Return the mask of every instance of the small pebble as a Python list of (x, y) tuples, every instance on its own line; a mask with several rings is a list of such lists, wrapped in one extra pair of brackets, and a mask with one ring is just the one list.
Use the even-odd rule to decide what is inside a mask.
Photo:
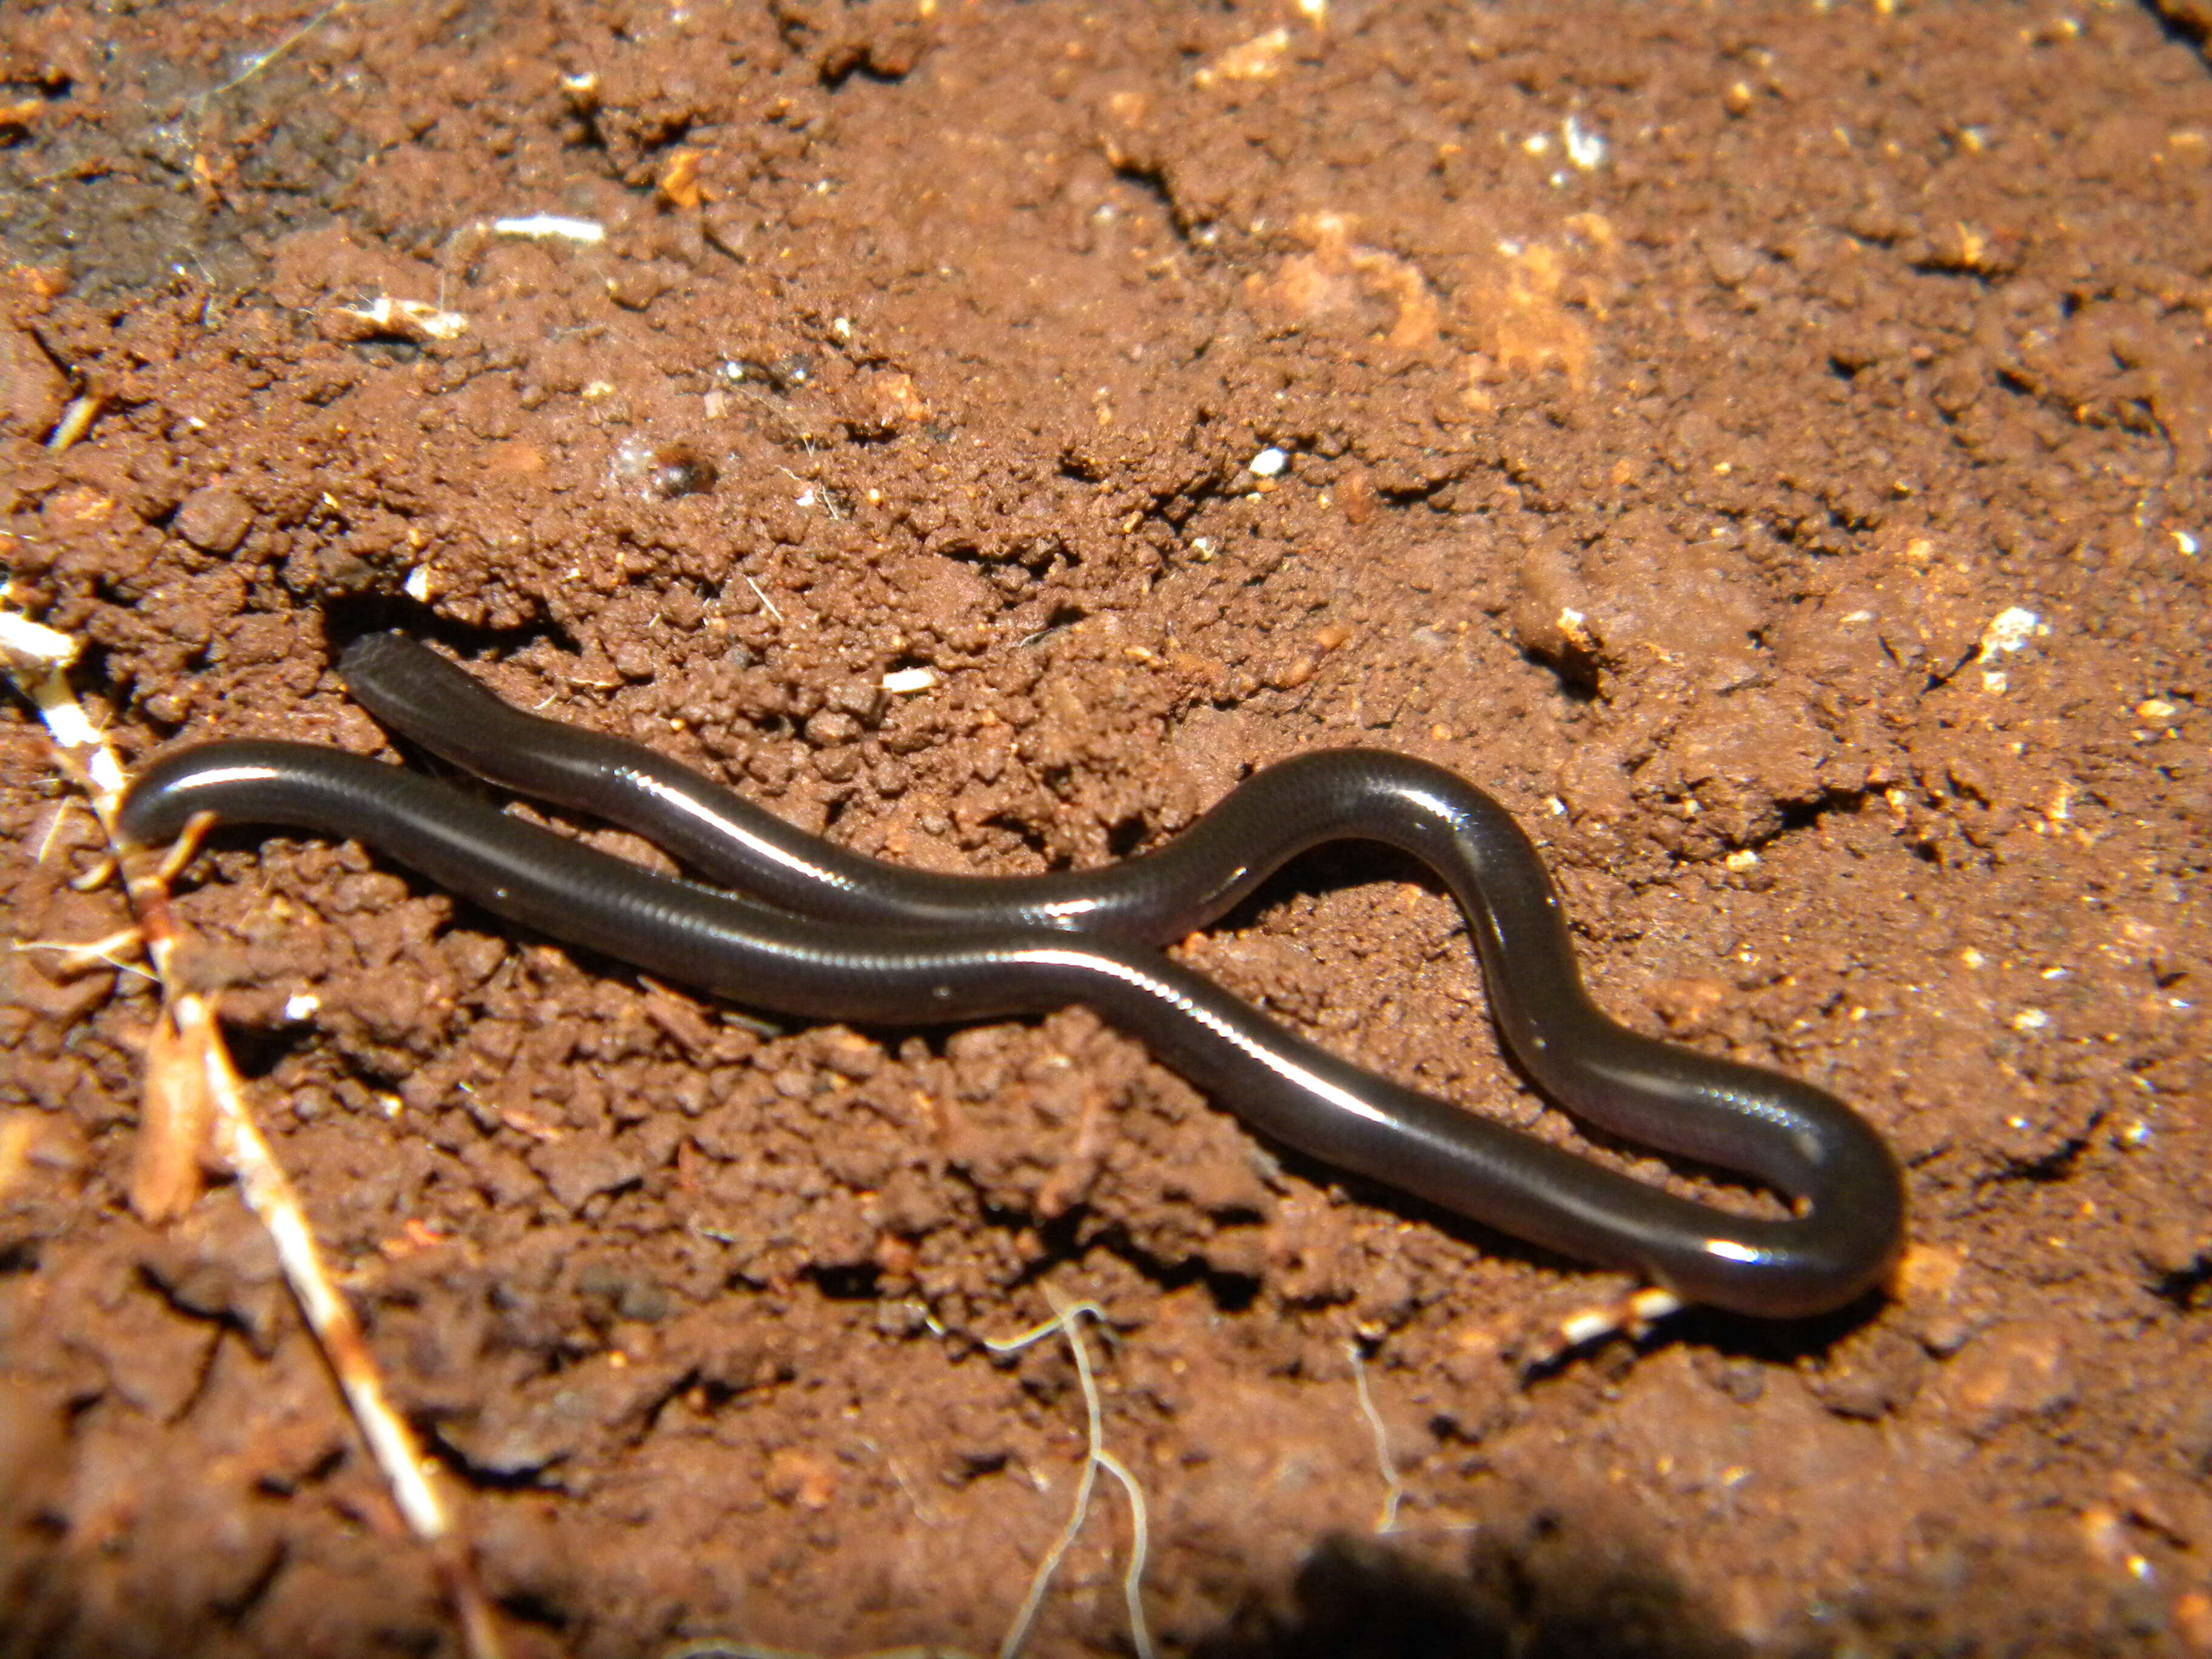
[(252, 526), (254, 513), (249, 504), (237, 493), (222, 485), (210, 485), (191, 493), (179, 506), (173, 523), (179, 535), (198, 550), (213, 554), (228, 555), (240, 544)]
[(42, 442), (59, 422), (69, 398), (68, 382), (29, 331), (19, 329), (0, 329), (0, 431)]

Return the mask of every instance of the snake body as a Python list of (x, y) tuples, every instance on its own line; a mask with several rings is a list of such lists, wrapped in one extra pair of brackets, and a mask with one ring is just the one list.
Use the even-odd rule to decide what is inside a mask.
[[(1813, 1085), (1641, 1036), (1603, 1014), (1583, 988), (1559, 901), (1533, 844), (1499, 804), (1449, 771), (1407, 757), (1357, 749), (1310, 753), (1260, 771), (1160, 849), (1099, 871), (1017, 878), (961, 877), (908, 870), (836, 848), (650, 750), (514, 709), (415, 640), (388, 633), (357, 641), (341, 665), (350, 690), (377, 716), (436, 754), (492, 781), (630, 827), (736, 893), (657, 874), (517, 819), (442, 781), (323, 747), (251, 739), (207, 744), (160, 758), (131, 784), (118, 821), (127, 839), (156, 845), (206, 812), (224, 822), (280, 823), (362, 840), (438, 884), (512, 921), (741, 1003), (801, 1018), (907, 1024), (978, 1019), (1087, 1005), (1276, 1141), (1580, 1260), (1637, 1269), (1686, 1298), (1748, 1314), (1792, 1317), (1835, 1310), (1868, 1290), (1898, 1255), (1905, 1213), (1900, 1171), (1880, 1136), (1843, 1103)], [(1505, 1043), (1540, 1090), (1583, 1121), (1634, 1142), (1748, 1176), (1796, 1200), (1788, 1218), (1751, 1218), (1676, 1195), (1352, 1065), (1289, 1032), (1156, 947), (1218, 917), (1300, 851), (1344, 838), (1382, 842), (1416, 857), (1442, 878), (1467, 917)]]

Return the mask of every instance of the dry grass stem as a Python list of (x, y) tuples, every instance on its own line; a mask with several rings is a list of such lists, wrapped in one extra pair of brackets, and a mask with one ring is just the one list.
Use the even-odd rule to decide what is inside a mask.
[(47, 726), (59, 768), (84, 790), (121, 871), (146, 957), (163, 988), (163, 1007), (149, 1040), (140, 1139), (129, 1193), (133, 1209), (150, 1221), (174, 1218), (198, 1196), (201, 1158), (209, 1151), (237, 1177), (243, 1199), (271, 1237), (287, 1280), (410, 1528), (429, 1548), (471, 1659), (501, 1659), (502, 1644), (467, 1543), (458, 1533), (415, 1437), (389, 1401), (358, 1322), (322, 1261), (298, 1197), (251, 1117), (242, 1085), (221, 1036), (212, 998), (182, 988), (174, 969), (181, 935), (167, 899), (171, 865), (151, 850), (124, 845), (115, 833), (115, 812), (127, 779), (119, 761), (69, 685), (65, 671), (77, 652), (75, 640), (0, 606), (0, 663)]

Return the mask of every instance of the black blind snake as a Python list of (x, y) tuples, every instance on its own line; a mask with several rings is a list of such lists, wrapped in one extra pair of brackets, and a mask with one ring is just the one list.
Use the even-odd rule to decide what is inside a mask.
[[(320, 746), (257, 740), (211, 743), (162, 757), (135, 779), (118, 815), (126, 840), (159, 845), (204, 812), (223, 821), (282, 823), (358, 839), (507, 919), (732, 1000), (788, 1015), (866, 1023), (929, 1024), (1091, 1006), (1266, 1134), (1331, 1164), (1377, 1179), (1510, 1234), (1586, 1261), (1637, 1269), (1686, 1298), (1747, 1314), (1796, 1317), (1839, 1308), (1876, 1282), (1901, 1248), (1905, 1206), (1900, 1171), (1880, 1136), (1842, 1102), (1808, 1084), (1643, 1036), (1609, 1019), (1583, 991), (1559, 901), (1533, 844), (1492, 798), (1440, 767), (1376, 750), (1307, 754), (1261, 770), (1164, 848), (1100, 871), (1023, 878), (953, 877), (899, 868), (834, 847), (645, 748), (517, 711), (413, 639), (386, 634), (357, 641), (341, 665), (349, 688), (380, 720), (484, 778), (625, 825), (757, 899), (654, 873), (517, 819), (442, 781)], [(1152, 947), (1217, 917), (1297, 852), (1339, 838), (1382, 841), (1422, 860), (1452, 890), (1476, 940), (1500, 1032), (1537, 1086), (1581, 1119), (1640, 1144), (1750, 1176), (1796, 1200), (1790, 1218), (1750, 1218), (1678, 1196), (1353, 1066), (1291, 1033)]]

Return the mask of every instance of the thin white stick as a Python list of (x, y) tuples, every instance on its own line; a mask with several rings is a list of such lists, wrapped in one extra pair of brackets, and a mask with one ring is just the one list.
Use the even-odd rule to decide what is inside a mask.
[(769, 614), (780, 624), (785, 623), (786, 619), (766, 593), (750, 574), (746, 573), (743, 579)]
[(132, 927), (85, 944), (45, 940), (9, 940), (5, 947), (12, 953), (47, 952), (60, 954), (64, 959), (62, 968), (64, 972), (94, 970), (95, 964), (151, 980), (155, 976), (137, 963), (122, 958), (118, 952), (137, 950), (142, 941), (140, 933)]
[(346, 3), (346, 0), (331, 1), (267, 52), (248, 58), (245, 68), (235, 76), (192, 100), (198, 104), (204, 104), (230, 91), (252, 79), (290, 50)]

